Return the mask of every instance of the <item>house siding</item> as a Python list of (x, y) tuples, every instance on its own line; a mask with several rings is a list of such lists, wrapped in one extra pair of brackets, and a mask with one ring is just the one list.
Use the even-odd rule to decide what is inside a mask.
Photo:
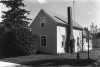
[[(56, 53), (56, 39), (57, 41), (56, 36), (56, 25), (55, 21), (43, 12), (40, 12), (37, 16), (32, 25), (31, 26), (33, 35), (36, 34), (40, 37), (43, 35), (47, 36), (47, 47), (42, 47), (40, 42), (39, 46), (40, 44), (39, 48), (39, 52), (40, 51), (48, 53)], [(41, 24), (42, 20), (45, 24), (44, 27), (41, 27), (40, 22)], [(41, 17), (46, 17), (42, 19), (41, 18)], [(43, 21), (43, 20), (44, 20), (45, 21)]]
[(94, 39), (92, 40), (93, 48), (100, 48), (100, 39), (98, 38), (96, 39)]
[[(45, 36), (47, 37), (47, 46), (46, 47), (42, 47), (40, 42), (39, 47), (39, 51), (45, 52), (48, 53), (52, 54), (51, 53), (53, 54), (57, 54), (57, 26), (66, 27), (67, 28), (68, 24), (56, 22), (58, 21), (55, 19), (53, 18), (55, 17), (53, 17), (47, 13), (43, 10), (40, 10), (40, 11), (33, 22), (30, 27), (32, 28), (32, 30), (33, 36), (34, 34), (40, 36), (38, 37)], [(73, 26), (73, 29), (78, 31), (79, 33), (79, 31), (83, 31), (82, 26), (81, 28), (77, 26)], [(42, 22), (45, 23), (44, 26), (45, 27), (41, 27), (40, 23)], [(67, 29), (66, 30), (67, 33)], [(75, 47), (74, 48), (75, 50)]]

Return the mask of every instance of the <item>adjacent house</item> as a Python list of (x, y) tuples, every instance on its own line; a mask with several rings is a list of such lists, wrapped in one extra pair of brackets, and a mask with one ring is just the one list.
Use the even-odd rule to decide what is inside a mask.
[(93, 46), (93, 48), (100, 48), (100, 28), (98, 29), (97, 30), (97, 31), (94, 35), (93, 40), (92, 38), (93, 42), (92, 40)]
[[(60, 17), (49, 11), (44, 9), (41, 9), (37, 15), (34, 20), (31, 24), (30, 26), (32, 30), (33, 35), (38, 35), (40, 38), (39, 51), (47, 53), (54, 54), (66, 53), (65, 48), (65, 43), (66, 39), (67, 35), (66, 37), (67, 31), (67, 26), (68, 26), (67, 22), (67, 18), (63, 19), (64, 18)], [(74, 51), (75, 52), (79, 51), (82, 45), (82, 32), (83, 30), (82, 25), (81, 27), (78, 23), (74, 22), (73, 23), (73, 32), (75, 43), (73, 47), (72, 48)], [(79, 43), (78, 45), (76, 44)]]
[[(83, 33), (83, 38), (82, 36), (83, 42), (83, 51), (87, 51), (88, 50), (88, 46), (90, 51), (91, 50), (93, 49), (93, 44), (92, 46), (93, 42), (93, 36), (89, 30), (86, 30), (86, 28), (84, 28)], [(89, 46), (88, 45), (89, 43)]]

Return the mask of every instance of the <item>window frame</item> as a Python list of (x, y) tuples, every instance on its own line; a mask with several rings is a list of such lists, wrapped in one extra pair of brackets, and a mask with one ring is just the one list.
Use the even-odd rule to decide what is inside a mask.
[[(47, 39), (47, 35), (43, 35), (41, 36), (40, 37), (40, 46), (46, 48), (47, 48)], [(46, 37), (44, 38), (46, 43), (45, 42), (46, 45), (44, 45), (42, 44), (43, 40), (42, 42), (42, 37)]]
[[(43, 28), (45, 26), (46, 22), (46, 17), (40, 17), (40, 27)], [(43, 26), (41, 25), (44, 24)]]

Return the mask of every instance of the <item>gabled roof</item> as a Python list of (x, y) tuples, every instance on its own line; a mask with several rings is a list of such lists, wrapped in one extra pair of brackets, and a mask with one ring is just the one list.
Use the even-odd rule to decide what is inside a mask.
[(98, 28), (96, 32), (96, 33), (100, 33), (100, 28)]
[(48, 15), (50, 16), (48, 17), (50, 17), (58, 23), (66, 24), (68, 22), (63, 22), (57, 18), (55, 17), (62, 17), (64, 16), (57, 15), (57, 14), (52, 12), (52, 11), (45, 9), (41, 9), (40, 12), (42, 12)]
[[(48, 15), (54, 20), (57, 22), (55, 23), (66, 24), (68, 23), (67, 17), (66, 19), (64, 16), (61, 16), (57, 14), (52, 12), (52, 11), (45, 9), (40, 9), (39, 13), (38, 14), (41, 12), (43, 12)], [(78, 28), (82, 28), (80, 29), (84, 28), (76, 22), (73, 22), (73, 26)]]

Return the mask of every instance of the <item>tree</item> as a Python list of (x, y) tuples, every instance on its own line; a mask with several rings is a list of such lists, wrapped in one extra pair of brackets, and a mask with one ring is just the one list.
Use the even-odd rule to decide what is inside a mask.
[[(30, 12), (25, 9), (23, 9), (21, 8), (25, 6), (23, 2), (23, 0), (2, 0), (1, 2), (6, 5), (9, 9), (9, 10), (5, 12), (6, 11), (3, 11), (4, 15), (2, 17), (3, 19), (2, 24), (4, 24), (4, 30), (5, 32), (7, 28), (9, 31), (5, 33), (5, 35), (3, 37), (4, 45), (5, 45), (4, 49), (6, 48), (7, 50), (4, 55), (6, 55), (6, 57), (11, 57), (16, 56), (27, 55), (32, 54), (34, 53), (36, 48), (36, 47), (39, 45), (34, 42), (40, 41), (39, 40), (38, 36), (33, 36), (32, 32), (30, 31), (28, 26), (29, 22), (28, 20), (32, 20), (29, 18), (27, 18), (26, 14), (30, 14), (28, 13)], [(15, 49), (15, 54), (14, 52)], [(9, 54), (6, 53), (8, 52)]]
[[(38, 35), (34, 35), (32, 34), (32, 31), (30, 31), (29, 29), (26, 28), (20, 28), (17, 30), (17, 38), (16, 39), (17, 39), (17, 43), (16, 44), (21, 44), (21, 45), (19, 45), (19, 48), (22, 49), (23, 52), (24, 52), (25, 55), (30, 55), (30, 54), (33, 54), (36, 53), (37, 50), (37, 51), (40, 43), (39, 42), (41, 41), (39, 41), (40, 39)], [(23, 32), (24, 32), (24, 33)], [(22, 33), (23, 33), (23, 34)]]
[(88, 59), (90, 59), (89, 52), (89, 47), (90, 43), (89, 45), (90, 36), (90, 32), (86, 26), (84, 29), (86, 33), (86, 40), (88, 43)]
[(91, 23), (90, 27), (90, 31), (92, 34), (94, 38), (96, 35), (97, 29), (97, 25), (96, 25), (93, 23)]
[(3, 21), (2, 21), (7, 27), (12, 28), (25, 27), (27, 27), (29, 23), (30, 22), (26, 21), (31, 19), (27, 18), (28, 17), (24, 15), (29, 14), (29, 13), (30, 12), (25, 9), (21, 7), (25, 7), (24, 2), (23, 4), (23, 0), (2, 0), (1, 3), (5, 4), (7, 8), (8, 6), (9, 10), (7, 11), (3, 11), (4, 15), (2, 17)]

